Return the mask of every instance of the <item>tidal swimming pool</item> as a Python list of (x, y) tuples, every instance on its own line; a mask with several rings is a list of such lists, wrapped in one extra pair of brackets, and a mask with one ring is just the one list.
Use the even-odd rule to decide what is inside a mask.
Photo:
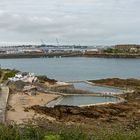
[(126, 90), (119, 89), (117, 88), (113, 88), (104, 86), (100, 86), (92, 85), (82, 82), (78, 82), (80, 83), (73, 83), (73, 84), (75, 88), (75, 89), (79, 89), (80, 90), (92, 92), (97, 93), (106, 93), (117, 94), (121, 94), (126, 92)]
[(108, 97), (98, 96), (82, 95), (66, 95), (68, 96), (64, 96), (64, 97), (53, 101), (47, 104), (48, 107), (52, 107), (56, 105), (61, 105), (76, 106), (85, 106), (103, 103), (116, 102), (120, 101), (118, 100), (120, 99), (116, 97), (112, 97), (106, 96)]

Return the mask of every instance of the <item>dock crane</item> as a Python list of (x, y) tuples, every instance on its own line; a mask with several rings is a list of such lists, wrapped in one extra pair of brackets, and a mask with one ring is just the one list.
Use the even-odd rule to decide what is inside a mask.
[(57, 47), (59, 47), (60, 43), (59, 45), (59, 41), (57, 37), (56, 39)]
[(42, 48), (43, 47), (46, 47), (47, 46), (42, 39), (40, 39), (41, 43)]

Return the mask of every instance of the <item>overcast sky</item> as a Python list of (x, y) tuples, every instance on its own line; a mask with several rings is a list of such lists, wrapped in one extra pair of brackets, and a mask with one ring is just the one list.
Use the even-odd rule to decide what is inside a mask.
[(60, 44), (74, 44), (89, 45), (104, 44), (108, 45), (110, 44), (131, 43), (135, 43), (140, 44), (140, 0), (0, 0), (0, 44), (13, 44), (20, 43), (18, 44), (37, 43), (41, 43), (41, 38), (47, 44), (56, 44), (56, 38), (58, 38)]

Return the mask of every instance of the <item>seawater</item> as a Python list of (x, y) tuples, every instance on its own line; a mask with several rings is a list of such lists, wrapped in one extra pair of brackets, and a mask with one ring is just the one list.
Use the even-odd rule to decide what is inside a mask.
[(110, 93), (114, 94), (112, 93), (117, 94), (121, 94), (127, 91), (119, 89), (118, 88), (114, 88), (103, 86), (89, 85), (91, 84), (84, 83), (80, 82), (82, 83), (73, 83), (75, 88), (78, 89), (86, 91), (88, 91), (96, 93)]
[(88, 105), (100, 103), (102, 103), (115, 102), (119, 101), (119, 99), (114, 97), (104, 97), (90, 96), (73, 95), (69, 95), (71, 96), (64, 96), (64, 98), (56, 105), (66, 105), (75, 106)]
[(81, 80), (99, 79), (106, 78), (111, 78), (115, 77), (122, 78), (135, 78), (140, 79), (140, 59), (135, 59), (107, 58), (96, 58), (76, 57), (71, 57), (67, 58), (39, 58), (19, 59), (0, 59), (0, 63), (2, 68), (17, 69), (23, 71), (32, 72), (36, 74), (37, 75), (45, 75), (49, 77), (50, 78), (64, 81)]

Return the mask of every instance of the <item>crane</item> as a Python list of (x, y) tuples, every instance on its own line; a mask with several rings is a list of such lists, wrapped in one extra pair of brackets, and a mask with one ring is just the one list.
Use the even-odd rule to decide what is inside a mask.
[(40, 39), (41, 43), (42, 43), (41, 46), (46, 47), (46, 45), (42, 39)]
[(57, 38), (56, 39), (57, 47), (59, 47), (59, 42)]

